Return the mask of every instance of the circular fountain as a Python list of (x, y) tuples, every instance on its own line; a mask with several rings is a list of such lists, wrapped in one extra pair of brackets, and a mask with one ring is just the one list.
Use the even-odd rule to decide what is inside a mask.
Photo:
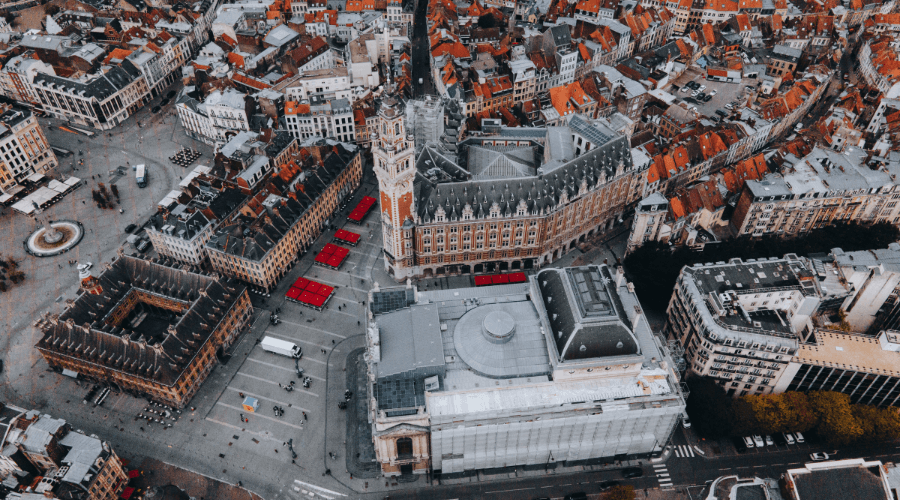
[(55, 256), (68, 251), (80, 242), (84, 234), (83, 227), (79, 222), (66, 220), (46, 221), (43, 226), (34, 231), (24, 242), (26, 251), (30, 254), (39, 257)]

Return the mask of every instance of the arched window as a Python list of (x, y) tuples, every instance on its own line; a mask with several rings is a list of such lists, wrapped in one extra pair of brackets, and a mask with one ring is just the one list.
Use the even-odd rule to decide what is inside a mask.
[(382, 131), (383, 135), (385, 135), (387, 134), (386, 130), (386, 125), (384, 122), (382, 125)]
[(398, 136), (400, 135), (400, 125), (399, 123), (395, 123), (395, 135)]

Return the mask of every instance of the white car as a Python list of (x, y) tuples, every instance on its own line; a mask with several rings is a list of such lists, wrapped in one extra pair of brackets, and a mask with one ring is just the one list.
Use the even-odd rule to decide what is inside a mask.
[(829, 454), (822, 452), (824, 453), (814, 453), (810, 455), (811, 460), (816, 461), (822, 461), (829, 460), (830, 457)]
[(788, 445), (793, 445), (796, 443), (792, 434), (788, 432), (787, 432), (782, 434), (785, 440)]
[(691, 428), (691, 422), (689, 418), (686, 415), (683, 417), (682, 424), (685, 429)]
[(727, 109), (731, 110), (735, 107), (731, 104), (729, 103), (725, 105), (726, 110)]
[(717, 90), (713, 90), (709, 92), (708, 95), (713, 96), (715, 96), (717, 94)]
[(697, 90), (701, 91), (701, 92), (705, 90), (706, 90), (707, 87), (705, 85), (701, 85)]
[(764, 435), (766, 446), (772, 446), (774, 445), (774, 441), (771, 435)]
[(742, 438), (744, 443), (747, 448), (755, 448), (754, 443), (750, 436), (746, 436)]
[(760, 435), (753, 435), (752, 438), (756, 447), (761, 448), (765, 446), (765, 443), (763, 439)]

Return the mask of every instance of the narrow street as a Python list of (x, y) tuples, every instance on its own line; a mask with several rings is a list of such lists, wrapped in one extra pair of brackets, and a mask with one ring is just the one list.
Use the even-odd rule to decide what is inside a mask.
[[(434, 95), (435, 91), (431, 76), (430, 65), (430, 54), (429, 50), (430, 46), (428, 39), (426, 18), (427, 4), (427, 0), (417, 0), (413, 24), (412, 47), (412, 69), (414, 96), (419, 97), (426, 95)], [(423, 84), (419, 85), (419, 79), (422, 79)]]

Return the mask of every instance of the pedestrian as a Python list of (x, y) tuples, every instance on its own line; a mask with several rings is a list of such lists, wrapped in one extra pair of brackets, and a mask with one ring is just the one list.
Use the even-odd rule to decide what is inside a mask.
[(139, 430), (144, 431), (144, 428), (142, 427), (139, 428), (141, 429)]
[(280, 388), (284, 388), (281, 383), (278, 383), (279, 387)]
[(302, 412), (302, 413), (304, 420), (307, 420), (307, 414), (305, 412), (306, 411)]
[(245, 397), (244, 393), (240, 392), (239, 391), (239, 395), (242, 399), (243, 398)]
[(335, 344), (335, 340), (333, 338), (332, 340), (332, 344), (334, 345)]

